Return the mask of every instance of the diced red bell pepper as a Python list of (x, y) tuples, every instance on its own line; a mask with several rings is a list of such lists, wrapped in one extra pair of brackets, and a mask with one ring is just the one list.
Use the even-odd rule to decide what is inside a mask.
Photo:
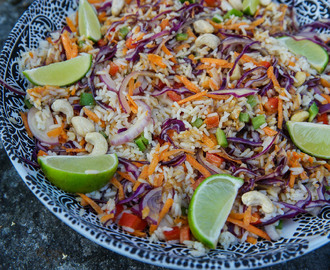
[(180, 228), (176, 226), (174, 227), (173, 227), (171, 231), (165, 231), (163, 232), (165, 237), (167, 241), (172, 240), (179, 240), (180, 238)]
[(260, 62), (259, 62), (261, 66), (268, 68), (271, 66), (270, 62), (266, 61), (262, 61)]
[(115, 210), (113, 220), (116, 220), (119, 215), (124, 209), (123, 205), (122, 204), (118, 204), (118, 206), (117, 204)]
[(205, 0), (205, 3), (208, 5), (206, 6), (215, 7), (219, 5), (219, 2), (216, 0)]
[(135, 215), (130, 213), (124, 212), (118, 223), (121, 226), (123, 226), (131, 228), (135, 230), (140, 230), (140, 231), (144, 230), (147, 225), (147, 222), (144, 220)]
[(324, 114), (319, 114), (317, 117), (317, 122), (325, 124), (329, 124), (328, 117), (327, 113), (322, 113)]
[(195, 181), (191, 186), (193, 189), (194, 190), (198, 187), (200, 183), (204, 181), (205, 177), (202, 176), (200, 177), (196, 180)]
[(209, 129), (213, 128), (218, 127), (220, 119), (219, 120), (219, 115), (214, 115), (216, 116), (208, 117), (204, 120), (204, 122), (207, 126), (208, 130)]
[(224, 159), (218, 156), (207, 152), (206, 155), (206, 160), (212, 164), (218, 167), (220, 167), (220, 166), (224, 160)]
[(119, 70), (119, 68), (115, 63), (111, 62), (110, 61), (110, 66), (109, 73), (111, 76), (115, 76)]
[(132, 37), (131, 37), (127, 39), (125, 45), (126, 43), (126, 47), (129, 49), (133, 49), (136, 48), (137, 45), (132, 43), (134, 43), (134, 39), (133, 41)]
[(190, 237), (190, 230), (189, 226), (183, 226), (182, 228), (181, 226), (180, 233), (180, 243), (182, 243), (187, 240), (188, 240), (192, 239)]
[(273, 98), (269, 98), (267, 102), (264, 106), (267, 112), (270, 113), (276, 113), (278, 110), (278, 105), (279, 99), (276, 97), (271, 97)]

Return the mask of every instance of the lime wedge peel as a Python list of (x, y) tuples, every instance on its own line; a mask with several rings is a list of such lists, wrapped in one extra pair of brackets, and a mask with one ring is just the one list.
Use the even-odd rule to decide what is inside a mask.
[[(300, 40), (295, 40), (294, 38), (290, 37), (282, 37), (277, 39), (288, 48), (292, 53), (306, 57), (307, 60), (310, 64), (317, 72), (322, 73), (325, 69), (328, 64), (329, 60), (329, 56), (325, 49), (319, 45), (309, 40), (304, 39)], [(299, 39), (301, 38), (299, 37), (295, 37)]]
[(87, 0), (80, 0), (79, 3), (78, 14), (79, 32), (80, 36), (84, 36), (93, 41), (96, 42), (101, 39), (102, 35), (101, 34), (101, 27), (96, 13), (94, 9), (91, 5)]
[(118, 159), (116, 154), (105, 154), (107, 155), (93, 156), (85, 155), (87, 156), (42, 156), (38, 158), (38, 162), (40, 165), (42, 170), (49, 181), (62, 190), (72, 193), (87, 193), (98, 190), (104, 186), (110, 181), (117, 169), (118, 163)]
[(330, 159), (330, 125), (318, 124), (306, 122), (296, 122), (288, 121), (287, 126), (290, 136), (293, 142), (298, 148), (304, 152), (313, 156), (326, 159)]
[(244, 181), (240, 178), (225, 174), (216, 174), (218, 175), (213, 175), (205, 179), (197, 188), (194, 193), (189, 206), (188, 217), (189, 226), (194, 237), (206, 246), (210, 248), (215, 248), (217, 244), (220, 233), (232, 208), (234, 202), (239, 188), (243, 185)]
[(64, 86), (72, 84), (84, 77), (91, 67), (92, 63), (92, 55), (88, 54), (81, 54), (81, 55), (66, 61), (50, 64), (49, 65), (23, 71), (23, 73), (28, 80), (35, 85), (39, 85), (43, 86), (47, 85), (54, 86)]
[(258, 8), (259, 4), (259, 0), (244, 0), (243, 3), (243, 11), (245, 14), (253, 16), (256, 12), (256, 11)]

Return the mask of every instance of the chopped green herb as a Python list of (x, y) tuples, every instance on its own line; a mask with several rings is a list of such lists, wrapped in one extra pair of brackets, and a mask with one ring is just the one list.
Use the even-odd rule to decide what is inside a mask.
[(78, 44), (79, 48), (81, 48), (85, 45), (85, 41), (84, 40), (80, 40), (79, 42), (78, 40)]
[(92, 93), (81, 93), (80, 98), (80, 105), (85, 106), (92, 106), (96, 104)]
[(24, 98), (24, 103), (29, 110), (32, 106), (33, 108), (33, 106), (29, 101), (27, 98), (28, 97), (26, 95)]
[(250, 117), (248, 113), (245, 113), (241, 112), (239, 116), (239, 121), (246, 123), (248, 123), (250, 119)]
[(215, 14), (212, 19), (213, 22), (217, 23), (221, 23), (223, 21), (223, 17), (221, 15), (217, 14)]
[(178, 33), (176, 36), (176, 40), (179, 41), (184, 41), (188, 39), (188, 34), (186, 33)]
[(247, 97), (247, 103), (250, 104), (250, 105), (252, 108), (256, 106), (257, 105), (257, 101), (254, 95), (251, 95)]
[(266, 123), (265, 115), (259, 115), (253, 118), (252, 119), (252, 123), (253, 127), (255, 130), (259, 128), (260, 128), (260, 126), (264, 124), (265, 123)]
[(198, 118), (191, 124), (193, 127), (200, 128), (202, 126), (203, 122), (204, 121), (200, 118)]
[(108, 138), (107, 134), (103, 131), (98, 132), (103, 136), (106, 138), (104, 139), (108, 139)]
[(219, 145), (223, 147), (227, 147), (228, 145), (228, 144), (225, 133), (224, 132), (224, 131), (219, 128), (217, 128), (216, 133), (216, 138)]
[(230, 18), (231, 14), (232, 15), (239, 17), (242, 17), (243, 15), (244, 14), (240, 11), (236, 9), (232, 9), (230, 10), (224, 15), (224, 19), (226, 19)]
[(275, 228), (281, 230), (283, 227), (283, 221), (281, 220), (279, 220), (279, 222), (277, 226), (275, 226)]
[(126, 27), (123, 27), (119, 29), (119, 35), (122, 39), (126, 39), (125, 38), (129, 32), (129, 28), (125, 26)]
[(315, 118), (319, 111), (319, 109), (316, 104), (315, 101), (310, 107), (308, 110), (309, 114), (309, 118), (308, 121), (311, 122), (312, 122), (314, 118)]

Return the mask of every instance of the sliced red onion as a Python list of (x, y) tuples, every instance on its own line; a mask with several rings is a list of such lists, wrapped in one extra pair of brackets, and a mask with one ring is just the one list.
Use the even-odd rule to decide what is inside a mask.
[(267, 69), (266, 68), (262, 66), (263, 67), (256, 67), (250, 70), (249, 70), (242, 74), (241, 78), (237, 81), (237, 87), (240, 87), (242, 83), (247, 76), (252, 73), (258, 70), (263, 69), (265, 71), (265, 75), (267, 75), (266, 73)]
[(50, 131), (50, 126), (54, 125), (54, 121), (52, 116), (48, 117), (45, 122), (45, 129), (41, 131), (38, 127), (37, 121), (36, 118), (36, 114), (40, 111), (34, 107), (31, 108), (30, 108), (27, 114), (27, 119), (29, 127), (33, 135), (40, 141), (49, 144), (58, 144), (58, 137), (50, 137), (46, 134)]
[(318, 200), (312, 201), (308, 204), (307, 203), (306, 208), (308, 208), (321, 207), (330, 205), (330, 201), (329, 200), (325, 200), (326, 199), (322, 200)]
[(207, 161), (203, 154), (203, 152), (200, 148), (197, 153), (196, 157), (199, 162), (200, 163), (209, 171), (213, 174), (220, 174), (225, 172), (223, 171), (219, 168)]
[(117, 203), (120, 204), (124, 204), (132, 201), (137, 198), (151, 188), (150, 185), (143, 183), (142, 183), (131, 196), (122, 200)]
[(163, 165), (171, 167), (175, 167), (181, 165), (186, 159), (186, 155), (183, 153), (175, 157), (171, 160), (167, 161), (161, 161), (161, 165)]
[(124, 158), (118, 157), (118, 160), (120, 164), (124, 165), (126, 172), (128, 172), (132, 173), (135, 178), (135, 180), (137, 180), (139, 176), (140, 172), (139, 168), (133, 164), (132, 163), (130, 160)]
[(95, 58), (95, 63), (101, 63), (105, 61), (110, 60), (115, 56), (117, 49), (116, 45), (110, 47), (110, 46), (107, 45), (100, 48), (98, 53)]
[(2, 85), (9, 90), (14, 93), (21, 95), (25, 95), (27, 94), (20, 89), (18, 89), (9, 85), (8, 83), (1, 78), (0, 79), (0, 84)]
[(237, 176), (238, 175), (242, 172), (247, 173), (245, 174), (249, 174), (253, 176), (257, 176), (257, 174), (246, 168), (238, 168), (233, 174), (233, 176)]
[(277, 136), (276, 134), (268, 146), (261, 152), (254, 156), (253, 156), (246, 158), (241, 159), (245, 161), (249, 160), (254, 159), (268, 152), (274, 143), (276, 138), (277, 138)]
[(280, 186), (284, 184), (284, 180), (277, 178), (267, 178), (267, 179), (260, 181), (257, 182), (258, 185), (276, 185)]
[(119, 101), (125, 113), (130, 113), (131, 111), (131, 109), (127, 101), (125, 96), (126, 94), (125, 92), (127, 88), (127, 86), (130, 80), (135, 78), (139, 76), (148, 76), (153, 77), (156, 75), (152, 72), (144, 71), (135, 71), (124, 78), (126, 79), (123, 80), (118, 92)]
[(233, 142), (236, 143), (240, 143), (252, 146), (257, 146), (255, 147), (262, 146), (262, 142), (258, 141), (260, 142), (251, 141), (246, 139), (233, 137), (227, 137), (227, 141)]
[(236, 88), (232, 89), (227, 89), (215, 91), (209, 92), (209, 94), (222, 95), (232, 95), (238, 98), (256, 94), (258, 93), (258, 90), (249, 88)]
[(112, 79), (108, 73), (100, 75), (100, 78), (103, 83), (106, 84), (106, 85), (108, 89), (109, 90), (117, 93), (118, 91), (116, 89), (116, 85), (114, 81)]
[(330, 111), (330, 103), (327, 104), (323, 105), (322, 104), (319, 108), (319, 113), (321, 114), (325, 113), (329, 113)]
[(149, 106), (143, 102), (138, 100), (136, 102), (137, 105), (142, 107), (143, 108), (143, 112), (137, 120), (135, 124), (133, 124), (130, 128), (125, 131), (115, 135), (111, 138), (110, 143), (112, 145), (120, 145), (131, 141), (137, 137), (143, 132), (145, 127), (150, 123), (152, 119), (151, 116), (151, 110)]
[(118, 129), (118, 133), (121, 133), (127, 130), (127, 128), (120, 128), (122, 129)]
[(152, 224), (157, 224), (158, 216), (159, 218), (159, 213), (162, 208), (163, 203), (162, 202), (162, 189), (161, 187), (150, 190), (142, 199), (141, 202), (141, 208), (140, 206), (141, 211), (147, 207), (150, 209), (148, 216), (146, 218), (147, 221)]
[(159, 96), (169, 91), (172, 91), (178, 94), (193, 94), (193, 92), (183, 87), (177, 89), (173, 88), (165, 87), (164, 88), (160, 90), (156, 90), (150, 95), (155, 96)]

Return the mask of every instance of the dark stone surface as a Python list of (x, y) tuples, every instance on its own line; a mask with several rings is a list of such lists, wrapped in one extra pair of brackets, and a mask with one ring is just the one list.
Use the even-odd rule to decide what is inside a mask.
[[(120, 269), (135, 270), (150, 269), (157, 270), (162, 268), (153, 266), (138, 262), (112, 252), (95, 244), (74, 231), (59, 220), (46, 209), (30, 191), (21, 179), (13, 167), (0, 143), (0, 243), (0, 269), (100, 269)], [(271, 267), (264, 268), (264, 270), (286, 269), (297, 270), (311, 269), (326, 270), (330, 269), (330, 243), (328, 245), (297, 259)], [(32, 1), (28, 0), (0, 0), (0, 47), (1, 49), (10, 31), (19, 17)]]

